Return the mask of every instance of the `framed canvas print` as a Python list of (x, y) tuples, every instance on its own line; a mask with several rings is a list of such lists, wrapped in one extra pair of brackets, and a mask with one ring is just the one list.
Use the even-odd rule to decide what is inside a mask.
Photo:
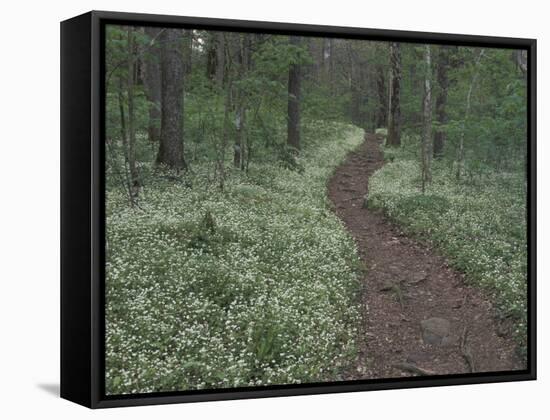
[(61, 396), (91, 408), (524, 380), (535, 379), (535, 214), (536, 40), (105, 12), (90, 12), (61, 23)]

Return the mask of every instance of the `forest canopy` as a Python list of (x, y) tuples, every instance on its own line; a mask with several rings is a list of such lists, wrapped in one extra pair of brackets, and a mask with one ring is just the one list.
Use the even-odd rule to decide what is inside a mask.
[[(502, 170), (520, 166), (526, 161), (526, 56), (524, 51), (438, 45), (426, 46), (417, 44), (193, 30), (112, 26), (107, 26), (106, 66), (107, 102), (107, 146), (114, 148), (109, 157), (124, 156), (126, 169), (122, 170), (120, 162), (108, 161), (108, 167), (124, 179), (130, 202), (134, 203), (149, 173), (142, 164), (150, 160), (155, 166), (187, 171), (194, 163), (208, 160), (216, 163), (216, 180), (222, 186), (227, 172), (221, 162), (231, 154), (235, 166), (245, 171), (252, 161), (276, 158), (286, 165), (299, 166), (296, 158), (300, 147), (301, 120), (347, 121), (367, 130), (388, 127), (388, 145), (399, 145), (403, 134), (418, 134), (425, 119), (422, 103), (425, 97), (425, 80), (431, 80), (430, 126), (433, 131), (431, 151), (434, 157), (446, 159), (458, 176), (479, 176), (490, 169)], [(430, 51), (430, 62), (424, 60), (425, 50)]]

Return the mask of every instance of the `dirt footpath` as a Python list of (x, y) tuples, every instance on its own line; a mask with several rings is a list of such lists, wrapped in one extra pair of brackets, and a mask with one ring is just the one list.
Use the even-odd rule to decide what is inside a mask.
[(348, 374), (348, 379), (400, 377), (404, 376), (518, 370), (525, 368), (515, 353), (515, 344), (506, 332), (506, 326), (497, 322), (490, 300), (481, 290), (466, 285), (462, 274), (449, 267), (445, 259), (429, 248), (405, 236), (380, 213), (362, 206), (368, 187), (369, 177), (384, 164), (380, 149), (381, 137), (367, 133), (364, 143), (350, 155), (336, 171), (329, 185), (329, 195), (336, 213), (343, 221), (355, 240), (366, 269), (362, 283), (361, 303), (364, 317), (363, 328), (357, 365)]

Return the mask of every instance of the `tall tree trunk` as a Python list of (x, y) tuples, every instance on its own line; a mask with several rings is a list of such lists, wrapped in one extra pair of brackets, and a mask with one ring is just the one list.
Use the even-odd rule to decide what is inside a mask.
[(135, 146), (136, 148), (136, 139), (135, 118), (134, 89), (137, 78), (137, 67), (136, 63), (137, 47), (135, 39), (134, 28), (128, 26), (128, 66), (127, 89), (128, 111), (128, 160), (131, 184), (131, 193), (133, 197), (137, 197), (140, 185), (136, 163)]
[(206, 77), (211, 80), (214, 81), (216, 77), (216, 71), (217, 49), (217, 37), (216, 33), (212, 32), (208, 32), (205, 38), (206, 47), (205, 45), (206, 55)]
[(427, 184), (431, 182), (431, 169), (432, 147), (432, 85), (431, 81), (432, 77), (431, 60), (431, 49), (429, 45), (426, 45), (424, 54), (425, 68), (424, 87), (423, 110), (423, 126), (422, 149), (422, 193), (424, 193)]
[(322, 44), (320, 50), (321, 55), (320, 58), (320, 82), (325, 84), (325, 86), (328, 86), (330, 93), (333, 94), (335, 90), (335, 62), (334, 58), (335, 54), (335, 44), (333, 38), (322, 38)]
[(148, 106), (149, 119), (148, 124), (148, 138), (151, 143), (158, 144), (160, 140), (161, 100), (161, 88), (160, 51), (159, 36), (162, 29), (151, 27), (145, 27), (145, 32), (150, 39), (148, 48), (142, 59), (143, 63), (142, 67), (144, 90), (147, 99), (149, 103)]
[(334, 60), (335, 52), (335, 40), (332, 38), (328, 38), (328, 55), (329, 53), (328, 62), (328, 80), (330, 92), (331, 96), (335, 94), (335, 58)]
[[(301, 69), (299, 64), (291, 64), (289, 67), (288, 90), (288, 114), (287, 137), (287, 144), (296, 150), (300, 150), (300, 111), (301, 89)], [(290, 36), (290, 45), (300, 46), (302, 40), (297, 36)]]
[(232, 106), (232, 78), (228, 76), (226, 86), (225, 84), (224, 113), (222, 141), (220, 147), (217, 151), (216, 168), (219, 174), (219, 187), (221, 191), (224, 191), (225, 181), (225, 154), (228, 143), (229, 142), (230, 110)]
[(181, 48), (181, 39), (183, 32), (179, 29), (166, 28), (162, 33), (161, 66), (162, 81), (161, 110), (162, 114), (160, 143), (157, 158), (157, 164), (164, 164), (170, 168), (178, 170), (188, 168), (184, 159), (183, 118), (183, 109), (184, 65)]
[(326, 38), (316, 38), (316, 49), (317, 77), (316, 82), (321, 83), (326, 82), (326, 67), (325, 63), (326, 59)]
[(392, 42), (390, 45), (390, 71), (389, 102), (388, 125), (387, 145), (394, 146), (400, 146), (401, 142), (400, 88), (401, 80), (401, 56), (399, 43)]
[(323, 57), (323, 50), (320, 39), (316, 38), (307, 38), (308, 42), (307, 46), (309, 53), (312, 58), (312, 62), (309, 68), (309, 73), (311, 74), (311, 78), (317, 82), (321, 81), (320, 80), (320, 76), (322, 67)]
[(230, 48), (232, 44), (231, 40), (236, 34), (228, 34), (226, 39), (224, 35), (221, 39), (224, 41), (222, 42), (224, 55), (223, 59), (224, 65), (224, 76), (220, 88), (224, 88), (224, 114), (222, 140), (221, 144), (217, 151), (216, 169), (219, 174), (219, 187), (221, 191), (224, 191), (226, 174), (225, 167), (225, 155), (227, 147), (229, 143), (230, 135), (230, 113), (234, 106), (233, 72), (232, 67), (231, 52)]
[(368, 124), (366, 120), (364, 108), (368, 101), (368, 94), (367, 90), (368, 84), (368, 66), (366, 62), (361, 59), (355, 47), (356, 43), (352, 41), (348, 41), (347, 46), (349, 62), (348, 68), (349, 72), (349, 88), (351, 96), (350, 101), (350, 116), (353, 124), (366, 129)]
[[(234, 147), (234, 166), (243, 170), (245, 169), (245, 161), (244, 156), (246, 148), (246, 116), (247, 112), (246, 101), (247, 100), (241, 88), (237, 93), (236, 127), (236, 137)], [(239, 63), (239, 79), (243, 80), (246, 76), (249, 69), (250, 61), (250, 35), (245, 33), (245, 34), (238, 35), (239, 45), (238, 59)]]
[(216, 35), (216, 82), (219, 88), (223, 87), (225, 70), (226, 64), (225, 62), (226, 58), (226, 54), (225, 50), (226, 50), (225, 36), (223, 32), (217, 32)]
[(183, 37), (183, 56), (184, 62), (186, 81), (187, 82), (192, 71), (193, 42), (193, 31), (190, 29), (185, 30)]
[(350, 65), (350, 84), (351, 96), (350, 111), (352, 123), (358, 126), (363, 126), (364, 124), (362, 113), (362, 107), (363, 95), (367, 95), (361, 89), (360, 71), (357, 64), (352, 61)]
[(382, 65), (376, 65), (376, 84), (378, 100), (378, 106), (376, 114), (376, 128), (381, 128), (387, 125), (388, 119), (387, 109), (388, 101), (388, 94), (386, 86), (386, 80), (384, 68)]
[(522, 76), (525, 77), (527, 76), (528, 64), (528, 54), (527, 50), (516, 50), (513, 54), (516, 64), (518, 68), (521, 72)]
[(124, 108), (124, 81), (122, 77), (119, 77), (118, 92), (118, 99), (120, 122), (120, 133), (123, 151), (124, 159), (124, 168), (123, 172), (124, 176), (123, 185), (128, 197), (129, 203), (133, 208), (135, 204), (134, 197), (132, 193), (132, 184), (128, 169), (128, 138), (126, 124), (126, 118)]
[(330, 54), (329, 42), (329, 38), (322, 38), (322, 44), (320, 50), (320, 81), (324, 83), (328, 84), (328, 79), (329, 69), (328, 62)]
[(448, 120), (448, 117), (446, 109), (449, 85), (448, 71), (449, 65), (449, 56), (450, 50), (448, 46), (438, 46), (437, 75), (437, 82), (439, 88), (435, 104), (436, 120), (439, 125), (434, 134), (433, 151), (434, 158), (441, 158), (444, 153), (444, 148), (446, 140), (446, 134), (444, 130), (441, 126), (447, 124)]
[(352, 123), (358, 126), (362, 126), (362, 119), (361, 110), (362, 96), (366, 93), (362, 91), (362, 78), (361, 65), (358, 61), (357, 53), (353, 48), (353, 42), (347, 42), (346, 45), (348, 53), (348, 66), (349, 88), (351, 96), (350, 109), (350, 117)]
[(484, 54), (484, 49), (481, 49), (477, 58), (474, 65), (474, 71), (469, 88), (467, 93), (465, 110), (464, 117), (462, 121), (462, 127), (459, 139), (457, 158), (456, 173), (456, 179), (459, 180), (461, 179), (464, 167), (465, 154), (464, 150), (465, 134), (466, 129), (471, 107), (471, 98), (475, 84), (477, 80), (479, 73), (479, 65)]

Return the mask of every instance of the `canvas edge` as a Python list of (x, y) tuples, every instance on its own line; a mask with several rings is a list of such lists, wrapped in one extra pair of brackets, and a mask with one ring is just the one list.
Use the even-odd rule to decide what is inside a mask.
[[(68, 297), (76, 299), (79, 293), (69, 292), (68, 277), (63, 267), (75, 267), (68, 259), (74, 251), (68, 250), (70, 242), (62, 239), (62, 344), (61, 397), (92, 408), (100, 408), (205, 401), (319, 394), (345, 392), (518, 381), (536, 379), (536, 122), (536, 39), (514, 38), (341, 27), (250, 21), (98, 11), (93, 11), (62, 22), (62, 60), (77, 61), (63, 52), (63, 29), (82, 22), (89, 26), (90, 42), (82, 48), (89, 48), (89, 92), (81, 100), (90, 106), (82, 105), (80, 120), (88, 123), (89, 159), (82, 159), (82, 168), (89, 168), (89, 235), (80, 239), (89, 248), (90, 268), (81, 267), (79, 281), (85, 299), (81, 298), (77, 318), (84, 321), (70, 320), (72, 328), (79, 325), (83, 330), (68, 340), (68, 330), (63, 327), (74, 314), (66, 305)], [(312, 36), (318, 35), (376, 40), (390, 40), (439, 44), (454, 44), (500, 48), (525, 49), (529, 50), (529, 160), (529, 266), (529, 365), (527, 371), (489, 373), (472, 375), (447, 375), (443, 377), (410, 378), (393, 380), (316, 384), (270, 388), (259, 388), (177, 393), (173, 395), (151, 394), (132, 396), (105, 397), (102, 371), (104, 367), (102, 336), (104, 330), (101, 263), (103, 259), (104, 200), (102, 135), (103, 129), (102, 117), (101, 26), (106, 23), (190, 26), (214, 30), (257, 31), (276, 33), (294, 33)], [(67, 179), (66, 148), (69, 135), (65, 130), (79, 124), (67, 121), (66, 101), (62, 101), (61, 111), (62, 185), (62, 232), (75, 226), (74, 218), (67, 217), (67, 191), (63, 192), (63, 182)], [(68, 368), (88, 366), (89, 370), (77, 384), (68, 372)], [(75, 345), (69, 341), (76, 341), (80, 349), (88, 346), (88, 351), (77, 362), (73, 353)], [(67, 72), (62, 63), (61, 82), (63, 95)], [(76, 365), (70, 366), (69, 359)], [(72, 63), (77, 66), (83, 63)]]

